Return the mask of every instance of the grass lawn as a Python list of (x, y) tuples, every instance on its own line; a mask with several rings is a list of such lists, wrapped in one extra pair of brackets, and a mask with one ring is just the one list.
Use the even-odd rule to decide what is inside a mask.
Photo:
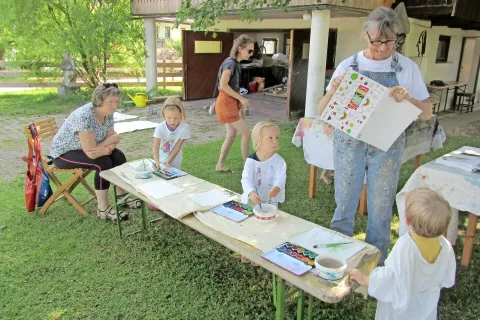
[[(36, 90), (0, 93), (0, 116), (16, 116), (51, 115), (61, 113), (66, 113), (90, 101), (91, 101), (92, 90), (88, 89), (82, 88), (79, 94), (62, 97), (57, 96), (57, 88), (46, 88)], [(123, 104), (124, 101), (129, 101), (130, 99), (127, 94), (133, 95), (137, 92), (145, 92), (145, 87), (127, 87), (122, 89), (124, 94), (122, 99), (121, 108), (134, 107), (133, 104), (127, 105)], [(158, 95), (162, 96), (173, 95), (181, 93), (181, 87), (166, 88), (168, 89), (158, 88)]]
[[(274, 313), (271, 294), (271, 275), (263, 269), (241, 264), (228, 250), (170, 217), (153, 224), (150, 232), (119, 240), (116, 226), (98, 220), (92, 215), (87, 218), (80, 217), (73, 208), (62, 202), (58, 203), (43, 217), (24, 211), (23, 182), (20, 178), (14, 181), (0, 182), (0, 192), (4, 205), (0, 218), (0, 319), (274, 319)], [(290, 141), (294, 127), (290, 124), (282, 126), (280, 153), (288, 163), (287, 195), (283, 210), (327, 227), (335, 208), (333, 187), (318, 184), (316, 199), (308, 199), (308, 169), (303, 159), (302, 149), (293, 147)], [(440, 319), (478, 319), (480, 256), (477, 236), (473, 262), (469, 268), (459, 267), (456, 287), (442, 291), (440, 306)], [(185, 147), (183, 169), (199, 177), (239, 192), (242, 163), (237, 139), (228, 163), (235, 173), (231, 174), (220, 174), (213, 171), (222, 141)], [(314, 311), (315, 319), (374, 319), (375, 303), (372, 299), (364, 300), (355, 294), (334, 305), (315, 300)], [(480, 146), (479, 138), (449, 137), (444, 148), (423, 157), (427, 161), (463, 145)], [(413, 171), (413, 161), (402, 166), (399, 190)], [(366, 228), (366, 218), (357, 216), (356, 237), (363, 239)], [(131, 211), (136, 216), (124, 226), (128, 229), (140, 225), (140, 211)], [(456, 251), (459, 258), (463, 245), (463, 237), (459, 236)], [(294, 319), (295, 305), (290, 305), (286, 319)], [(460, 215), (460, 231), (465, 231), (466, 215)], [(392, 227), (392, 239), (397, 239), (396, 215)], [(94, 203), (89, 203), (87, 210), (94, 212)]]

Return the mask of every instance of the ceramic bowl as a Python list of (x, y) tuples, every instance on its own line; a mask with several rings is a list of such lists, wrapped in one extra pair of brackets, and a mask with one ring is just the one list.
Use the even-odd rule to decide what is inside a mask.
[(262, 203), (262, 208), (258, 205), (253, 208), (253, 212), (256, 220), (264, 222), (271, 221), (275, 219), (277, 214), (277, 208), (275, 205), (264, 203)]
[(315, 258), (316, 274), (326, 280), (332, 281), (342, 279), (344, 275), (346, 267), (346, 261), (339, 258), (332, 254), (324, 253), (326, 254), (320, 254)]

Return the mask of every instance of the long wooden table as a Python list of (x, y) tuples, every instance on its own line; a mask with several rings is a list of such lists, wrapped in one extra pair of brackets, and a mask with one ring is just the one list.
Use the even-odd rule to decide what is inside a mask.
[[(285, 316), (286, 301), (296, 294), (297, 300), (297, 320), (303, 319), (306, 294), (308, 294), (308, 310), (307, 315), (308, 319), (312, 319), (312, 313), (313, 297), (328, 303), (337, 303), (350, 293), (351, 288), (345, 285), (346, 278), (342, 286), (320, 279), (309, 272), (301, 276), (297, 276), (266, 260), (261, 257), (261, 251), (245, 243), (230, 237), (201, 223), (192, 213), (178, 220), (179, 221), (220, 244), (245, 257), (273, 274), (273, 299), (276, 310), (276, 319), (283, 320)], [(370, 273), (375, 267), (380, 257), (380, 253), (378, 249), (366, 243), (366, 247), (356, 254), (354, 257), (361, 256), (360, 265), (354, 266), (366, 273)], [(142, 208), (145, 208), (145, 202), (148, 202), (148, 198), (112, 171), (102, 171), (100, 175), (112, 184), (121, 188), (142, 201)], [(145, 215), (142, 215), (142, 222), (143, 228), (145, 231), (148, 227)], [(294, 289), (287, 293), (286, 281), (294, 285)], [(357, 241), (357, 240), (341, 235), (350, 241)], [(119, 219), (117, 219), (120, 232), (121, 232), (120, 223)], [(365, 254), (367, 251), (374, 254)]]

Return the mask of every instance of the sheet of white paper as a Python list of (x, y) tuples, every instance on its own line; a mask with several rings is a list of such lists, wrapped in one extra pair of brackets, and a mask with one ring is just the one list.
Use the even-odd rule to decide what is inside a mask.
[(136, 187), (139, 191), (153, 198), (158, 199), (182, 192), (183, 189), (173, 186), (166, 182), (159, 180), (143, 184)]
[(347, 260), (361, 250), (367, 245), (360, 242), (352, 242), (354, 243), (331, 248), (324, 248), (326, 247), (313, 248), (314, 245), (335, 243), (346, 242), (350, 242), (351, 240), (323, 230), (318, 228), (314, 228), (309, 231), (298, 236), (292, 239), (291, 242), (307, 249), (318, 254), (323, 253), (330, 253), (346, 261)]
[(302, 275), (313, 267), (305, 264), (296, 259), (278, 251), (278, 250), (274, 249), (261, 255), (262, 257), (281, 267), (286, 270), (295, 274), (296, 275)]
[(227, 193), (219, 190), (213, 190), (211, 191), (204, 192), (200, 193), (191, 194), (187, 195), (194, 201), (198, 204), (203, 207), (211, 207), (220, 203), (225, 203), (229, 201), (231, 196)]
[(129, 121), (127, 122), (120, 122), (114, 123), (114, 128), (115, 132), (119, 134), (141, 130), (154, 128), (159, 124), (154, 122), (148, 121)]
[(396, 102), (393, 98), (389, 96), (389, 92), (385, 92), (380, 98), (375, 109), (368, 119), (368, 121), (358, 135), (358, 139), (374, 146), (386, 152), (407, 127), (416, 119), (421, 112), (421, 110), (409, 102), (408, 101)]
[(248, 218), (248, 215), (246, 215), (240, 212), (226, 207), (222, 205), (221, 205), (212, 209), (211, 211), (228, 219), (232, 220), (236, 222), (240, 222)]
[(139, 117), (139, 116), (132, 115), (120, 113), (118, 112), (114, 112), (113, 117), (114, 118), (114, 122), (116, 122), (128, 120), (135, 119)]

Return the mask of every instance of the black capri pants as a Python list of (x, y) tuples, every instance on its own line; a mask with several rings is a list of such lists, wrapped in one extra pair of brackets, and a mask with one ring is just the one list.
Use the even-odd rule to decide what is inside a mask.
[(53, 159), (53, 162), (58, 169), (67, 169), (82, 168), (95, 170), (94, 185), (96, 190), (105, 190), (109, 188), (110, 182), (101, 178), (100, 175), (101, 172), (126, 163), (126, 158), (123, 152), (118, 149), (114, 149), (110, 155), (107, 155), (94, 159), (88, 157), (83, 150), (75, 150), (67, 152), (58, 157)]

